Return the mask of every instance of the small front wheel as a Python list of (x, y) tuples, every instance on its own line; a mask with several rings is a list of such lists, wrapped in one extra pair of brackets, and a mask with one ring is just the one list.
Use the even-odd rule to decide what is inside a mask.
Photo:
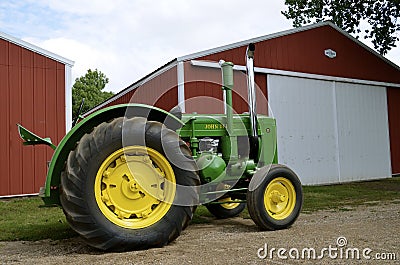
[(245, 208), (246, 204), (241, 202), (237, 202), (230, 197), (225, 197), (227, 198), (219, 199), (217, 202), (219, 203), (211, 203), (206, 205), (207, 208), (211, 214), (220, 219), (232, 218), (240, 214)]
[(287, 167), (282, 165), (269, 165), (260, 169), (253, 177), (250, 183), (247, 195), (247, 205), (249, 213), (253, 221), (263, 230), (274, 230), (283, 229), (291, 226), (298, 217), (302, 207), (303, 197), (301, 182), (295, 173)]

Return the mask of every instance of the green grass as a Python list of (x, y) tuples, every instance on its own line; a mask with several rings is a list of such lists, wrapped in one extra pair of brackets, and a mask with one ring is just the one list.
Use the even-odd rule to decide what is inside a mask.
[(338, 185), (320, 186), (307, 186), (303, 188), (304, 195), (303, 212), (307, 213), (319, 210), (327, 210), (329, 209), (345, 211), (350, 210), (349, 208), (364, 204), (378, 204), (382, 202), (394, 201), (399, 202), (400, 198), (400, 178), (398, 177), (376, 181), (356, 182)]
[[(77, 236), (68, 225), (60, 208), (38, 208), (43, 204), (40, 198), (36, 197), (26, 198), (0, 200), (0, 241), (9, 241), (24, 240), (33, 241), (45, 239), (51, 239), (55, 240), (69, 238)], [(303, 213), (308, 213), (319, 210), (327, 210), (350, 211), (352, 207), (364, 204), (372, 205), (384, 202), (391, 202), (400, 203), (400, 177), (377, 181), (361, 182), (337, 185), (304, 187), (304, 196)], [(192, 223), (209, 223), (213, 218), (204, 206), (199, 206), (196, 211)], [(246, 209), (240, 216), (244, 218), (250, 218)]]
[(75, 236), (75, 232), (70, 228), (61, 209), (56, 207), (54, 208), (39, 208), (43, 203), (39, 197), (31, 197), (29, 198), (22, 198), (6, 200), (0, 200), (0, 241), (12, 241), (23, 240), (34, 241), (44, 239), (55, 239), (53, 240), (68, 238)]

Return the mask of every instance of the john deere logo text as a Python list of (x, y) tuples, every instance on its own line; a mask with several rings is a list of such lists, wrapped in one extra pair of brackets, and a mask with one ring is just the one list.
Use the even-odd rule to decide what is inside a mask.
[(210, 130), (222, 129), (225, 127), (221, 124), (206, 124), (205, 127), (205, 129)]

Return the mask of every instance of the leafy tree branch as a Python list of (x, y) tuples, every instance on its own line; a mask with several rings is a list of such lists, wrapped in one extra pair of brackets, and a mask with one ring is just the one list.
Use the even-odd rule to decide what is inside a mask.
[(75, 79), (75, 83), (72, 88), (73, 113), (73, 117), (76, 117), (79, 107), (83, 98), (85, 98), (84, 106), (81, 113), (84, 113), (114, 95), (114, 92), (109, 92), (103, 91), (106, 85), (109, 81), (105, 74), (100, 71), (96, 69), (93, 72), (90, 68), (85, 75)]
[[(386, 54), (389, 50), (396, 46), (396, 42), (399, 41), (398, 33), (400, 30), (400, 0), (307, 0), (285, 0), (285, 5), (289, 8), (281, 13), (288, 19), (293, 20), (293, 26), (297, 27), (311, 23), (317, 23), (326, 20), (330, 20), (339, 27), (358, 38), (362, 34), (365, 39), (371, 39), (375, 49), (382, 55)], [(361, 21), (368, 25), (368, 29), (362, 29)]]

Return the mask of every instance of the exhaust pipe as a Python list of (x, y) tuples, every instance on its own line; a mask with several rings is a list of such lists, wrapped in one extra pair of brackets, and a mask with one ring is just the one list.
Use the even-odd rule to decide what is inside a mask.
[(246, 52), (246, 64), (247, 78), (248, 96), (249, 114), (251, 130), (251, 134), (249, 138), (250, 150), (249, 157), (254, 159), (258, 163), (258, 155), (259, 145), (257, 127), (257, 123), (256, 100), (256, 96), (254, 76), (254, 57), (255, 45), (252, 43), (248, 45)]
[(254, 78), (254, 63), (253, 61), (254, 57), (255, 45), (252, 43), (248, 45), (246, 53), (246, 65), (247, 77), (248, 97), (249, 113), (250, 117), (251, 131), (251, 135), (253, 138), (258, 137), (257, 130), (257, 124), (256, 101), (255, 83)]

